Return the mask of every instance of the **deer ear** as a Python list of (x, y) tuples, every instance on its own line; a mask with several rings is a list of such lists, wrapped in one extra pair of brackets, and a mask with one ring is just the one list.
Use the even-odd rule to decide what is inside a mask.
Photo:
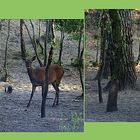
[(33, 56), (31, 60), (32, 61), (34, 61), (36, 58), (36, 56)]

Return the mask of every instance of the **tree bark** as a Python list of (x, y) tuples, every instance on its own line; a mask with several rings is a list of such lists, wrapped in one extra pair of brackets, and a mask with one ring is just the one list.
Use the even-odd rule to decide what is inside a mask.
[(65, 35), (64, 37), (64, 32), (62, 28), (61, 33), (60, 46), (59, 56), (58, 61), (61, 66), (62, 61), (62, 57), (63, 45), (64, 39)]
[(114, 79), (118, 79), (120, 83), (120, 89), (130, 88), (134, 88), (135, 87), (136, 79), (136, 75), (134, 65), (134, 59), (132, 51), (132, 39), (131, 26), (128, 22), (131, 20), (129, 15), (126, 16), (127, 10), (109, 10), (109, 15), (112, 22), (111, 26), (112, 32), (112, 42), (110, 43), (111, 45), (111, 63), (110, 61), (111, 67), (110, 65), (111, 73), (111, 77)]
[(43, 65), (40, 59), (39, 58), (36, 47), (37, 46), (35, 38), (34, 29), (34, 27), (31, 20), (30, 21), (32, 28), (33, 32), (33, 36), (32, 38), (29, 30), (25, 22), (24, 23), (26, 29), (28, 34), (33, 48), (38, 61), (40, 65), (41, 68)]
[(8, 20), (8, 29), (7, 33), (8, 33), (6, 41), (5, 55), (4, 64), (4, 68), (3, 66), (4, 72), (4, 78), (3, 76), (4, 79), (3, 80), (5, 83), (8, 79), (8, 74), (7, 61), (8, 45), (10, 34), (10, 20)]
[(50, 37), (49, 34), (50, 36), (50, 31), (51, 21), (50, 20), (46, 20), (46, 30), (45, 34), (46, 36), (44, 42), (44, 66), (48, 65), (47, 64), (47, 52), (48, 42)]
[(50, 65), (52, 61), (53, 54), (53, 50), (56, 43), (55, 41), (54, 26), (54, 20), (52, 20), (51, 23), (51, 28), (53, 36), (52, 40), (50, 41), (53, 41), (49, 44), (51, 44), (51, 46), (49, 54), (48, 61), (45, 72), (46, 74), (46, 76), (44, 84), (44, 88), (42, 89), (44, 89), (42, 98), (41, 111), (41, 118), (45, 117), (45, 109), (46, 99), (48, 92), (48, 70)]
[(23, 27), (24, 23), (23, 19), (20, 19), (20, 39), (21, 47), (21, 51), (22, 59), (25, 60), (26, 58), (26, 54), (25, 43), (23, 37)]
[(118, 110), (117, 105), (117, 99), (119, 88), (119, 81), (117, 80), (112, 80), (111, 82), (111, 86), (109, 90), (109, 93), (108, 98), (106, 111), (108, 112), (117, 111)]

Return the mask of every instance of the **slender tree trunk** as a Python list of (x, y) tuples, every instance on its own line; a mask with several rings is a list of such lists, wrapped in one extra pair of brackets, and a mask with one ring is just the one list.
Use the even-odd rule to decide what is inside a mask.
[(39, 18), (38, 22), (39, 20), (38, 27), (38, 39), (40, 42), (41, 32), (41, 20)]
[(78, 48), (78, 69), (80, 77), (80, 81), (82, 88), (82, 94), (76, 98), (76, 99), (80, 97), (82, 97), (83, 99), (84, 95), (84, 87), (83, 76), (83, 72), (82, 71), (84, 70), (82, 70), (84, 66), (81, 65), (85, 65), (83, 63), (83, 59), (84, 47), (83, 47), (81, 52), (81, 44), (82, 40), (83, 32), (82, 26), (81, 26), (79, 35)]
[(100, 61), (99, 59), (100, 63), (99, 70), (95, 78), (96, 79), (100, 78), (99, 79), (101, 80), (103, 78), (108, 78), (109, 75), (110, 77), (110, 65), (109, 67), (110, 63), (110, 57), (108, 53), (109, 49), (108, 45), (106, 39), (107, 41), (107, 27), (106, 27), (108, 23), (107, 22), (107, 14), (105, 10), (104, 9), (101, 17), (101, 48), (100, 52), (101, 50), (100, 57)]
[(47, 64), (47, 47), (49, 43), (50, 35), (51, 21), (52, 20), (46, 20), (46, 34), (45, 32), (46, 36), (44, 42), (44, 66), (48, 65)]
[(78, 47), (78, 58), (79, 60), (81, 49), (81, 43), (83, 32), (82, 27), (81, 27), (79, 36)]
[(41, 118), (45, 117), (45, 109), (46, 99), (48, 92), (48, 70), (50, 65), (52, 61), (53, 54), (53, 50), (56, 43), (55, 39), (54, 28), (54, 20), (52, 20), (51, 23), (52, 37), (51, 44), (50, 42), (51, 46), (48, 59), (48, 63), (46, 67), (46, 76), (44, 86), (43, 97), (42, 98), (41, 113)]
[(59, 56), (58, 61), (61, 66), (61, 63), (62, 59), (61, 61), (62, 56), (63, 46), (64, 39), (65, 35), (64, 37), (64, 32), (62, 28), (61, 33), (60, 46)]
[(42, 68), (43, 65), (40, 59), (39, 58), (36, 47), (37, 46), (35, 38), (34, 27), (32, 21), (30, 19), (30, 21), (32, 28), (33, 32), (33, 36), (32, 38), (29, 30), (25, 22), (24, 23), (26, 29), (29, 36), (30, 40), (32, 44), (32, 46), (34, 50), (35, 54), (40, 65)]
[(5, 73), (4, 77), (4, 81), (5, 83), (8, 79), (8, 74), (7, 61), (8, 45), (10, 34), (10, 20), (8, 20), (8, 33), (6, 41), (5, 55), (4, 64), (4, 69), (3, 67), (4, 71), (4, 75)]
[(98, 42), (100, 41), (97, 40), (96, 53), (96, 61), (97, 65), (99, 62), (98, 61), (99, 49), (99, 43)]
[(44, 49), (41, 43), (41, 19), (39, 19), (38, 28), (38, 39), (36, 39), (36, 42), (39, 47), (40, 47), (41, 51), (40, 53), (43, 55), (44, 53)]
[(26, 60), (26, 54), (25, 43), (23, 37), (23, 27), (24, 23), (23, 19), (20, 19), (20, 35), (21, 49), (21, 53), (23, 61), (25, 58)]
[[(82, 94), (81, 94), (82, 97), (84, 95), (84, 82), (83, 82), (83, 71), (81, 65), (80, 64), (78, 65), (79, 73), (80, 74), (80, 82), (81, 82), (81, 86), (82, 86)], [(80, 61), (83, 61), (84, 46), (81, 52), (81, 54), (80, 54)], [(83, 64), (83, 65), (85, 65)], [(83, 63), (83, 62), (82, 63)], [(83, 67), (84, 67), (84, 66)]]
[(107, 16), (104, 10), (103, 13), (102, 18), (101, 33), (101, 52), (100, 61), (100, 65), (98, 73), (96, 77), (98, 81), (98, 91), (99, 99), (99, 103), (102, 103), (103, 101), (102, 95), (102, 91), (101, 80), (104, 75), (104, 71), (107, 63), (106, 64), (107, 57), (108, 57), (106, 53), (108, 49), (108, 47), (106, 43), (106, 38), (107, 36), (106, 31), (106, 27), (105, 29), (106, 25), (106, 16)]

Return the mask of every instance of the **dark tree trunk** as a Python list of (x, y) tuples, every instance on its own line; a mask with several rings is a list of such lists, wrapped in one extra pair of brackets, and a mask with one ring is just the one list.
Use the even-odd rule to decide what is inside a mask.
[(108, 63), (109, 62), (105, 60), (108, 60), (107, 50), (109, 49), (108, 45), (106, 43), (107, 36), (106, 21), (106, 16), (107, 16), (105, 11), (103, 11), (102, 19), (101, 32), (101, 52), (100, 61), (100, 65), (98, 73), (96, 77), (98, 81), (98, 89), (99, 99), (99, 103), (102, 103), (103, 102), (102, 93), (101, 80), (103, 77), (104, 76), (104, 72)]
[(8, 45), (8, 43), (10, 35), (10, 20), (8, 20), (8, 33), (7, 37), (6, 42), (5, 54), (4, 65), (3, 70), (4, 68), (4, 75), (3, 80), (5, 83), (8, 79), (8, 74), (7, 61)]
[(25, 60), (26, 58), (26, 54), (25, 43), (23, 37), (23, 27), (24, 23), (23, 19), (20, 19), (20, 37), (21, 47), (21, 51), (22, 59)]
[(37, 47), (35, 36), (34, 30), (34, 26), (31, 20), (30, 21), (32, 28), (33, 32), (33, 36), (32, 38), (29, 30), (25, 22), (23, 21), (26, 28), (28, 34), (31, 42), (32, 44), (32, 46), (34, 50), (35, 54), (40, 65), (42, 68), (43, 65), (40, 59), (39, 58), (37, 51), (36, 47), (37, 49), (36, 45)]
[(111, 81), (114, 80), (116, 81), (114, 82), (112, 82), (111, 85), (108, 100), (107, 107), (107, 111), (116, 111), (117, 109), (117, 94), (119, 89), (132, 88), (136, 87), (135, 86), (136, 80), (136, 75), (134, 65), (134, 59), (132, 51), (132, 42), (131, 25), (127, 22), (130, 22), (130, 16), (128, 10), (109, 10), (109, 14), (111, 21), (111, 30), (113, 30), (109, 33), (108, 34), (108, 40), (111, 52), (110, 55), (110, 65), (111, 77)]
[(120, 83), (120, 89), (130, 88), (134, 88), (135, 87), (136, 79), (136, 75), (134, 65), (134, 57), (132, 51), (132, 37), (130, 21), (131, 21), (130, 16), (130, 12), (129, 14), (128, 10), (109, 10), (109, 15), (112, 22), (111, 27), (112, 25), (112, 36), (111, 49), (113, 55), (111, 55), (111, 67), (110, 65), (111, 73), (111, 77), (114, 79), (118, 79)]
[[(79, 73), (80, 74), (80, 82), (81, 82), (81, 86), (82, 86), (82, 97), (84, 93), (83, 70), (82, 67), (84, 67), (84, 66), (80, 66), (80, 64), (78, 65)], [(80, 61), (83, 61), (84, 46), (83, 48), (80, 55)], [(82, 63), (83, 63), (83, 62)], [(83, 65), (84, 65), (84, 64)]]
[[(81, 51), (80, 56), (79, 56), (80, 58), (79, 58), (78, 71), (79, 71), (79, 75), (80, 75), (81, 88), (82, 87), (82, 94), (79, 96), (76, 97), (75, 99), (80, 99), (80, 98), (84, 98), (85, 89), (84, 88), (85, 86), (84, 86), (84, 82), (83, 82), (83, 70), (82, 67), (85, 67), (83, 66), (81, 67), (81, 64), (80, 64), (81, 62), (80, 61), (83, 61), (83, 53), (84, 53), (84, 47), (82, 48), (82, 51)], [(83, 65), (84, 65), (84, 64)]]
[(46, 77), (44, 85), (44, 88), (42, 89), (44, 89), (42, 98), (41, 113), (41, 118), (45, 117), (45, 109), (46, 99), (48, 92), (48, 69), (52, 61), (53, 54), (54, 44), (55, 46), (55, 41), (54, 26), (54, 20), (52, 20), (51, 23), (50, 27), (51, 27), (53, 37), (51, 41), (53, 41), (49, 44), (51, 44), (50, 52), (49, 53), (48, 62), (46, 68)]
[(60, 46), (59, 56), (58, 61), (61, 66), (62, 61), (62, 57), (63, 45), (64, 39), (65, 35), (64, 37), (64, 32), (62, 28), (61, 33)]
[(116, 107), (117, 103), (117, 94), (118, 90), (124, 89), (127, 88), (133, 88), (135, 87), (136, 79), (136, 75), (134, 65), (134, 57), (132, 51), (132, 42), (131, 23), (130, 25), (131, 19), (129, 10), (121, 10), (111, 9), (109, 10), (104, 10), (103, 13), (102, 20), (101, 25), (102, 23), (101, 30), (101, 56), (100, 60), (101, 62), (98, 73), (98, 78), (99, 96), (102, 96), (100, 95), (101, 89), (100, 90), (101, 86), (100, 80), (102, 76), (103, 78), (105, 74), (105, 70), (107, 70), (107, 76), (110, 76), (111, 81), (109, 82), (107, 86), (112, 89), (112, 84), (111, 86), (112, 80), (120, 81), (119, 82), (119, 87), (120, 88), (115, 91), (110, 91), (108, 102), (108, 108), (112, 106), (114, 106), (113, 108), (118, 108)]
[(80, 31), (78, 44), (78, 59), (80, 56), (81, 48), (81, 44), (83, 32), (83, 27), (81, 25)]
[(41, 43), (41, 19), (39, 19), (38, 28), (38, 39), (36, 39), (36, 43), (38, 47), (39, 46), (41, 50), (40, 54), (41, 52), (42, 56), (44, 53), (44, 49)]
[(45, 71), (46, 75), (45, 81), (44, 85), (44, 88), (42, 89), (44, 89), (42, 98), (41, 111), (41, 118), (45, 117), (45, 109), (46, 99), (48, 92), (48, 69), (52, 61), (53, 51), (53, 47), (51, 46), (48, 59), (48, 63), (46, 67), (46, 73)]
[(119, 81), (115, 80), (111, 81), (111, 86), (110, 86), (108, 98), (106, 111), (108, 112), (117, 111), (118, 110), (117, 105), (117, 99), (119, 88)]
[(99, 46), (98, 42), (100, 41), (97, 40), (96, 53), (96, 62), (98, 65), (99, 61), (98, 63), (99, 50)]
[(95, 78), (95, 79), (99, 79), (100, 77), (100, 79), (104, 78), (107, 79), (108, 77), (109, 75), (110, 77), (110, 57), (108, 53), (109, 51), (109, 47), (107, 43), (107, 27), (106, 27), (108, 23), (107, 22), (107, 15), (106, 10), (103, 10), (103, 12), (101, 16), (101, 50), (99, 64), (100, 62), (99, 70)]
[(41, 33), (41, 19), (39, 19), (38, 28), (38, 39), (40, 42), (40, 38), (41, 36), (40, 37)]
[(45, 34), (46, 36), (44, 42), (44, 66), (48, 65), (47, 64), (47, 48), (49, 43), (50, 35), (50, 30), (51, 26), (50, 28), (51, 24), (51, 20), (46, 20), (46, 30)]
[(83, 65), (83, 60), (84, 46), (81, 51), (81, 45), (83, 34), (83, 27), (81, 24), (79, 35), (78, 48), (78, 61), (79, 65), (78, 63), (78, 69), (80, 77), (80, 80), (82, 88), (82, 94), (78, 97), (84, 97), (84, 88), (83, 75), (83, 71), (84, 65), (83, 67), (84, 63)]

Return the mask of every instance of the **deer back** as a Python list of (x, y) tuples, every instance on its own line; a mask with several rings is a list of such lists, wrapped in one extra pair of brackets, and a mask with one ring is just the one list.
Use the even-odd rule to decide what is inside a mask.
[[(48, 83), (50, 84), (54, 82), (60, 83), (61, 80), (64, 73), (64, 72), (63, 68), (56, 64), (52, 64), (49, 66), (48, 73)], [(41, 67), (37, 68), (34, 69), (32, 68), (31, 67), (30, 72), (32, 76), (32, 80), (33, 78), (35, 82), (38, 83), (43, 84), (45, 81), (45, 67)]]
[(64, 73), (64, 71), (62, 67), (56, 64), (51, 64), (53, 65), (50, 65), (48, 72), (48, 83), (52, 83), (55, 82), (60, 83), (61, 80)]

